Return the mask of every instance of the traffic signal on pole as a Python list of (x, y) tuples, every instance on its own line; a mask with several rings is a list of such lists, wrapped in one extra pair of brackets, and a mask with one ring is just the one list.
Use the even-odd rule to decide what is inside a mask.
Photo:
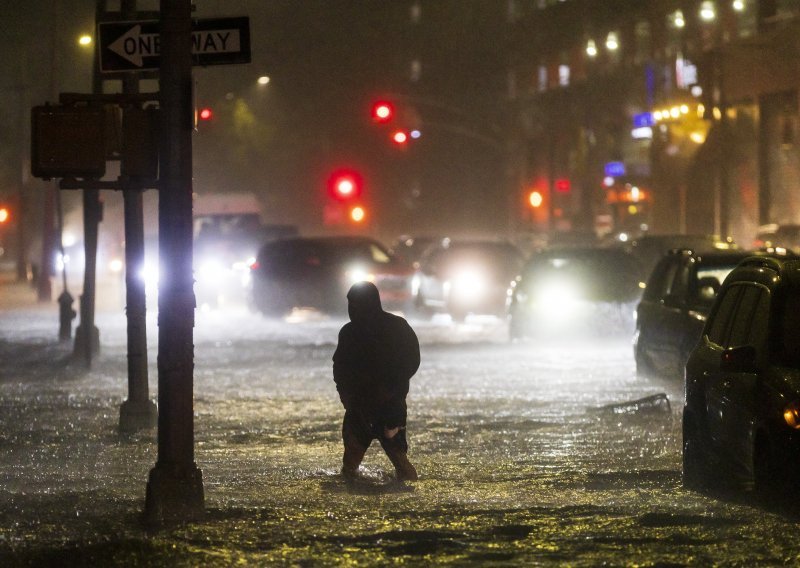
[(392, 120), (394, 116), (394, 108), (392, 104), (386, 101), (378, 101), (373, 104), (371, 114), (374, 121), (378, 123), (386, 123)]
[(356, 223), (360, 223), (364, 221), (366, 217), (366, 212), (362, 205), (353, 207), (350, 211), (350, 219)]
[(352, 170), (338, 170), (332, 174), (329, 179), (328, 186), (329, 195), (337, 201), (351, 201), (356, 199), (362, 194), (362, 178), (358, 173)]
[(560, 178), (555, 180), (555, 188), (557, 192), (562, 193), (569, 193), (571, 189), (571, 181), (567, 178)]
[(393, 132), (391, 138), (394, 143), (399, 146), (405, 146), (409, 139), (409, 135), (406, 131), (402, 130), (398, 130)]
[(536, 190), (532, 190), (528, 196), (528, 203), (532, 208), (537, 209), (541, 207), (544, 203), (544, 199), (543, 195), (540, 191)]

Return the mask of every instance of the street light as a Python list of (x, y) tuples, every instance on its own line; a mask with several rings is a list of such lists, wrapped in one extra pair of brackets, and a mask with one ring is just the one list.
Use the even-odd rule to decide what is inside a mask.
[(270, 77), (268, 76), (260, 76), (257, 80), (257, 84), (264, 86), (270, 83)]
[(84, 34), (79, 37), (78, 41), (79, 45), (84, 46), (88, 46), (92, 44), (93, 40), (92, 36), (88, 34)]

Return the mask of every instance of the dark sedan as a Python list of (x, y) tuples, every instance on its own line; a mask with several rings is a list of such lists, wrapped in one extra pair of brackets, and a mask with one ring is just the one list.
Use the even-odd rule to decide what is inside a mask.
[(580, 335), (631, 334), (633, 330), (633, 315), (643, 287), (641, 267), (631, 255), (621, 250), (592, 247), (548, 249), (533, 255), (511, 292), (509, 338), (515, 339), (527, 336)]
[(355, 282), (366, 280), (374, 282), (380, 291), (384, 308), (390, 310), (407, 310), (411, 302), (410, 282), (413, 271), (409, 265), (396, 257), (378, 241), (366, 237), (345, 236), (341, 237), (315, 237), (282, 239), (270, 242), (262, 247), (252, 268), (252, 299), (254, 307), (266, 315), (282, 316), (293, 308), (310, 308), (329, 313), (344, 313), (347, 308), (346, 293)]
[(753, 255), (781, 255), (774, 253), (734, 250), (699, 253), (689, 250), (675, 250), (662, 257), (648, 279), (644, 293), (636, 311), (636, 331), (634, 335), (634, 353), (638, 375), (655, 375), (682, 380), (685, 365), (691, 350), (700, 340), (705, 321), (723, 281), (739, 262)]
[(744, 261), (728, 276), (710, 313), (700, 342), (691, 353), (686, 369), (686, 397), (683, 418), (683, 473), (685, 485), (698, 488), (730, 484), (754, 489), (760, 493), (768, 493), (787, 484), (797, 488), (797, 472), (800, 465), (800, 260), (783, 261), (772, 258), (754, 257)]

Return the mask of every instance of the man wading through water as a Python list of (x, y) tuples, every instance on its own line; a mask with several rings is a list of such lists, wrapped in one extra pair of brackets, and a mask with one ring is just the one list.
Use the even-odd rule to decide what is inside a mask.
[(338, 344), (333, 357), (333, 376), (345, 413), (342, 428), (344, 447), (342, 474), (348, 480), (356, 479), (359, 466), (372, 440), (378, 439), (394, 467), (398, 481), (417, 480), (417, 472), (407, 458), (406, 421), (407, 412), (406, 401), (410, 379), (418, 369), (420, 362), (419, 344), (415, 333), (404, 318), (385, 312), (382, 308), (378, 290), (374, 284), (365, 281), (353, 285), (347, 294), (350, 322), (344, 325), (339, 333)]

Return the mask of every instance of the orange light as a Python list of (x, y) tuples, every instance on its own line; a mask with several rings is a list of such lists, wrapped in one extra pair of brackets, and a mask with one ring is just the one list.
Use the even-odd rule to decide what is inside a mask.
[(360, 206), (356, 206), (351, 210), (350, 215), (351, 219), (355, 222), (359, 223), (365, 220), (366, 214), (364, 209)]
[(3, 207), (4, 208), (0, 208), (0, 223), (4, 223), (8, 221), (10, 217), (10, 214), (7, 208)]
[(544, 199), (542, 193), (536, 190), (530, 192), (529, 196), (528, 201), (531, 207), (535, 208), (539, 208), (543, 203)]

